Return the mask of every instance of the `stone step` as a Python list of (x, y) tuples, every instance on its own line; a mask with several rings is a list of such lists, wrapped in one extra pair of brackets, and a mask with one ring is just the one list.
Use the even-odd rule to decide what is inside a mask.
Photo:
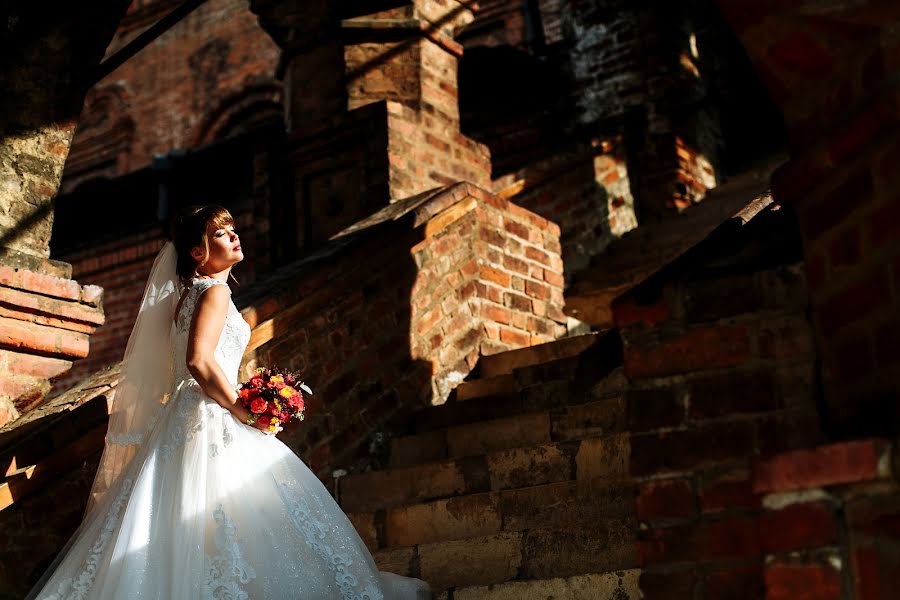
[(546, 600), (550, 599), (581, 600), (635, 600), (644, 597), (639, 589), (640, 569), (628, 569), (604, 573), (595, 573), (565, 577), (520, 581), (513, 581), (492, 585), (477, 585), (440, 592), (434, 595), (434, 600)]
[(512, 373), (477, 379), (470, 381), (464, 381), (455, 388), (455, 398), (458, 402), (476, 398), (493, 397), (514, 396), (518, 394), (519, 390), (515, 377)]
[(8, 474), (0, 485), (0, 510), (7, 508), (23, 498), (38, 490), (46, 483), (73, 469), (82, 464), (85, 460), (103, 449), (107, 427), (107, 423), (101, 423), (52, 455), (35, 464), (20, 468)]
[(626, 480), (614, 480), (602, 476), (584, 480), (564, 481), (529, 487), (472, 494), (367, 512), (347, 512), (348, 516), (371, 551), (447, 542), (455, 540), (534, 530), (544, 531), (542, 539), (556, 539), (556, 543), (566, 545), (564, 533), (575, 536), (595, 531), (599, 527), (604, 530), (587, 536), (581, 543), (588, 544), (592, 539), (601, 540), (606, 529), (613, 528), (621, 540), (630, 540), (635, 529), (633, 484)]
[[(628, 473), (629, 440), (626, 433), (608, 436), (504, 449), (409, 467), (349, 475), (340, 479), (340, 497), (342, 509), (349, 512), (372, 511), (462, 495), (529, 487), (571, 480), (584, 480), (601, 477), (611, 480), (623, 479)], [(549, 434), (549, 428), (545, 426), (545, 433)]]
[(581, 523), (566, 529), (533, 528), (519, 531), (507, 531), (447, 541), (423, 543), (412, 546), (382, 550), (373, 555), (380, 569), (408, 576), (418, 577), (428, 582), (434, 591), (480, 586), (495, 586), (516, 580), (560, 578), (636, 568), (638, 560), (635, 541), (620, 520), (604, 519)]
[[(413, 419), (413, 428), (417, 433), (521, 413), (592, 401), (606, 379), (618, 379), (622, 363), (621, 339), (614, 333), (587, 335), (569, 339), (589, 338), (592, 343), (578, 354), (515, 369), (512, 374), (492, 376), (489, 383), (479, 384), (473, 379), (471, 391), (463, 391), (464, 400), (450, 401), (442, 405), (429, 407), (418, 412)], [(518, 393), (511, 391), (513, 379)], [(486, 395), (492, 388), (500, 393)]]
[(0, 436), (0, 476), (7, 476), (39, 463), (57, 454), (64, 448), (101, 424), (105, 426), (108, 421), (106, 397), (98, 397), (81, 404), (71, 410), (65, 410), (32, 422), (26, 422)]
[[(461, 414), (446, 412), (444, 421), (461, 424), (392, 439), (389, 466), (395, 468), (414, 466), (443, 459), (483, 454), (490, 451), (572, 440), (624, 431), (625, 415), (625, 397), (615, 390), (613, 395), (602, 396), (606, 390), (600, 390), (597, 397), (590, 390), (583, 398), (592, 401), (564, 406), (541, 412), (525, 412), (526, 405), (531, 406), (530, 401), (512, 405), (506, 402), (490, 404), (472, 404), (470, 409), (463, 403), (456, 407)], [(496, 410), (507, 417), (478, 419), (479, 415), (492, 415)], [(542, 398), (551, 399), (553, 387), (540, 393)], [(561, 384), (556, 389), (565, 387)]]
[(601, 335), (592, 333), (558, 340), (546, 343), (482, 357), (479, 362), (480, 377), (487, 378), (507, 374), (512, 374), (515, 369), (552, 361), (562, 358), (570, 357), (580, 354), (596, 343)]

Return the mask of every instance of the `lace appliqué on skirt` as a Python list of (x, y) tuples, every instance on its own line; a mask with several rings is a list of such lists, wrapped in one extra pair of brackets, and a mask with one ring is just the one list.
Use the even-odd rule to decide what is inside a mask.
[(364, 590), (359, 590), (359, 583), (357, 577), (347, 570), (352, 565), (352, 561), (348, 556), (338, 553), (326, 542), (327, 536), (323, 524), (313, 516), (312, 512), (305, 498), (295, 499), (290, 491), (290, 487), (284, 483), (279, 483), (280, 493), (287, 506), (292, 522), (308, 544), (322, 556), (327, 566), (333, 573), (341, 593), (342, 600), (383, 600), (383, 595), (378, 589), (371, 585), (366, 586)]
[(243, 557), (236, 539), (236, 529), (233, 521), (226, 516), (220, 503), (214, 513), (214, 518), (217, 525), (215, 536), (215, 543), (219, 552), (214, 556), (206, 555), (206, 576), (204, 597), (208, 600), (248, 600), (248, 594), (241, 588), (241, 584), (245, 584), (256, 578), (256, 574), (253, 568)]
[(184, 392), (177, 398), (172, 417), (174, 422), (168, 427), (166, 437), (160, 448), (161, 458), (166, 461), (170, 460), (174, 454), (175, 450), (183, 446), (193, 438), (194, 434), (203, 429), (205, 422), (199, 409), (201, 405), (200, 388), (195, 384), (189, 387), (183, 387)]
[(97, 540), (91, 547), (91, 551), (80, 575), (76, 578), (67, 578), (61, 582), (55, 593), (45, 597), (46, 600), (80, 600), (85, 598), (93, 585), (101, 557), (119, 520), (119, 515), (133, 484), (133, 480), (129, 478), (122, 481), (122, 488), (112, 505)]

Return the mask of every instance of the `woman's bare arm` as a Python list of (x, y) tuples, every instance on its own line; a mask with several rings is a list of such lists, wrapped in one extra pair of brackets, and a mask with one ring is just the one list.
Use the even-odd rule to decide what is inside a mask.
[(246, 422), (249, 412), (236, 402), (238, 398), (237, 392), (228, 380), (214, 356), (216, 346), (223, 329), (229, 305), (230, 295), (227, 286), (215, 285), (201, 293), (195, 308), (188, 339), (186, 358), (188, 370), (206, 394), (229, 411), (241, 422)]

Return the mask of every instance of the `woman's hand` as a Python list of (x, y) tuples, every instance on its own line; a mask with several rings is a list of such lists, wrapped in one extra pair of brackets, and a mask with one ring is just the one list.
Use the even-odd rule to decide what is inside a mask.
[(259, 430), (268, 435), (276, 435), (282, 431), (283, 431), (283, 427), (280, 424), (276, 426), (275, 430), (273, 431), (269, 429), (269, 425), (265, 425), (261, 424), (258, 420), (251, 423), (247, 423), (246, 420), (244, 422), (249, 426)]

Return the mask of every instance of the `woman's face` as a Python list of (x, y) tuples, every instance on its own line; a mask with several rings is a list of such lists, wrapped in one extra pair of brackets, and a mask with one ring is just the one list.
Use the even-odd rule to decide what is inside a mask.
[[(234, 225), (230, 224), (220, 227), (212, 222), (207, 229), (207, 237), (209, 249), (209, 256), (207, 260), (198, 270), (204, 273), (217, 273), (232, 267), (244, 258), (241, 247), (239, 237), (235, 230)], [(191, 254), (198, 262), (203, 259), (204, 251), (203, 246), (196, 246)]]

